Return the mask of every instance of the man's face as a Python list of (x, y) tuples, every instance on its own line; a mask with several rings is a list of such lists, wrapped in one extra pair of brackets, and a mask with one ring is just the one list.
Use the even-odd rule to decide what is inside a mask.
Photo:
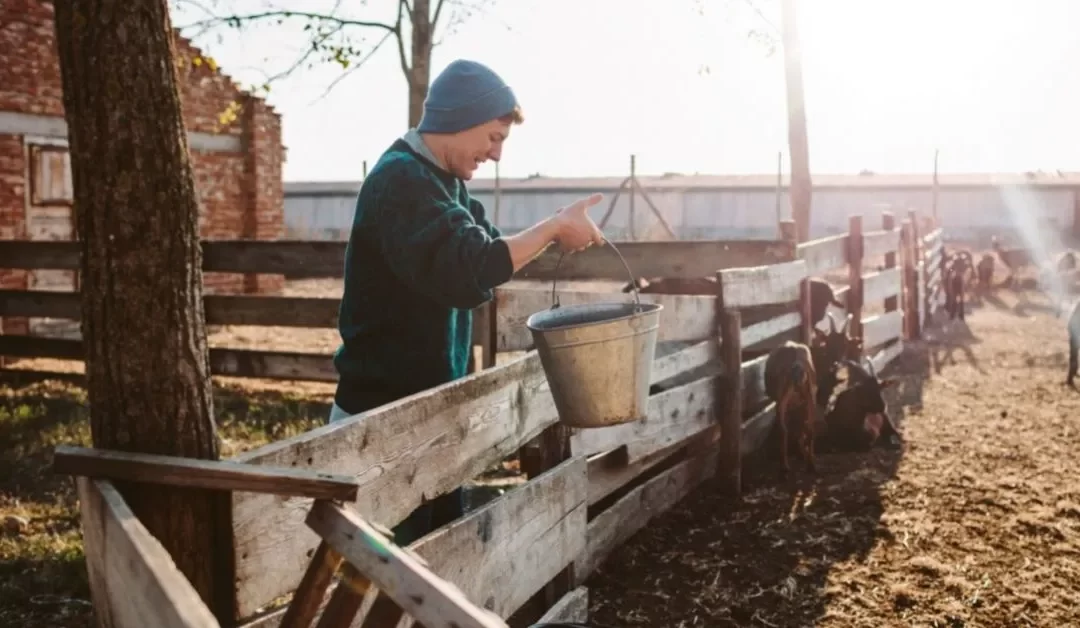
[(499, 120), (493, 120), (453, 135), (450, 144), (451, 149), (447, 166), (452, 174), (464, 180), (470, 180), (480, 164), (490, 160), (499, 161), (504, 141), (509, 137), (511, 123)]

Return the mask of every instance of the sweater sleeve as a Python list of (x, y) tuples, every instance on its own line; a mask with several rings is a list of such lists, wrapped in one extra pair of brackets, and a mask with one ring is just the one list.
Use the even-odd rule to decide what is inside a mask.
[(501, 231), (486, 217), (486, 209), (480, 201), (474, 198), (470, 197), (469, 202), (470, 211), (478, 225), (479, 225), (493, 238), (498, 238), (502, 236)]
[(385, 192), (379, 206), (377, 221), (380, 244), (390, 268), (402, 281), (446, 307), (472, 309), (491, 299), (495, 287), (510, 280), (514, 271), (508, 245), (475, 220), (471, 211), (445, 193), (443, 188), (426, 176), (409, 176), (405, 182), (400, 181)]

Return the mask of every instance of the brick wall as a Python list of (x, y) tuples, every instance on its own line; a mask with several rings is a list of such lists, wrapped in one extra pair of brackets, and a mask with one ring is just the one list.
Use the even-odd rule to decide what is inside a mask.
[[(239, 151), (190, 150), (200, 202), (200, 233), (205, 239), (283, 238), (283, 193), (281, 180), (284, 149), (281, 142), (280, 116), (265, 102), (240, 90), (229, 78), (201, 59), (201, 51), (177, 36), (177, 60), (185, 125), (190, 132), (232, 136), (242, 139)], [(63, 117), (62, 91), (55, 42), (52, 3), (44, 0), (0, 0), (0, 111), (55, 117)], [(0, 239), (26, 239), (26, 212), (29, 184), (29, 156), (23, 136), (0, 134)], [(235, 274), (207, 273), (203, 279), (208, 293), (239, 292), (279, 293), (285, 283), (281, 275), (240, 276)], [(27, 272), (0, 269), (0, 288), (27, 289)], [(6, 333), (23, 333), (25, 322), (6, 319), (1, 330)], [(231, 102), (240, 107), (223, 125), (221, 115), (229, 110)]]

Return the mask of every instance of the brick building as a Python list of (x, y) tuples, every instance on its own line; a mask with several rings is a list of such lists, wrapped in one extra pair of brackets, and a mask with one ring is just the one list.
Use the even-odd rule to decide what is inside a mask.
[[(72, 190), (60, 75), (54, 31), (52, 2), (44, 0), (0, 0), (0, 239), (47, 240), (76, 238), (72, 201)], [(240, 90), (231, 79), (203, 61), (199, 50), (177, 35), (178, 64), (182, 104), (201, 207), (200, 224), (203, 239), (277, 239), (283, 236), (282, 147), (280, 117), (266, 102)], [(284, 283), (282, 276), (205, 273), (207, 293), (279, 293)], [(24, 271), (0, 269), (0, 289), (74, 290), (74, 271)], [(27, 333), (27, 322), (8, 318), (3, 325), (4, 333)], [(232, 111), (236, 117), (224, 124), (222, 114)]]

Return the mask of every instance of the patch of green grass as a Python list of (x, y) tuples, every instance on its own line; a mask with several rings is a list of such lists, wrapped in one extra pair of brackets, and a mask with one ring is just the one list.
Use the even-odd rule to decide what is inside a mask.
[[(23, 385), (0, 384), (0, 523), (6, 517), (17, 517), (22, 529), (5, 533), (0, 526), (0, 626), (7, 628), (39, 627), (78, 628), (92, 625), (92, 611), (84, 561), (78, 506), (72, 478), (51, 474), (52, 450), (57, 444), (91, 445), (86, 393), (79, 385), (49, 381)], [(329, 411), (329, 403), (279, 391), (247, 391), (237, 386), (215, 388), (215, 404), (222, 457), (229, 457), (267, 443), (289, 437), (321, 425)]]

